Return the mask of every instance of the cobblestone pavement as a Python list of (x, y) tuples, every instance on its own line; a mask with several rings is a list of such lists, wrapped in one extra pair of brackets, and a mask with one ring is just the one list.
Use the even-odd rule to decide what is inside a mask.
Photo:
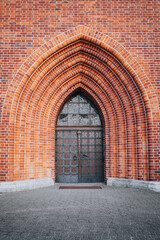
[(103, 184), (97, 184), (102, 186), (102, 189), (98, 190), (88, 190), (84, 189), (78, 190), (59, 190), (59, 184), (55, 184), (55, 186), (46, 188), (20, 192), (16, 193), (8, 193), (0, 195), (0, 240), (27, 240), (38, 239), (43, 240), (47, 239), (62, 240), (116, 240), (160, 240), (160, 193), (133, 189), (108, 187)]

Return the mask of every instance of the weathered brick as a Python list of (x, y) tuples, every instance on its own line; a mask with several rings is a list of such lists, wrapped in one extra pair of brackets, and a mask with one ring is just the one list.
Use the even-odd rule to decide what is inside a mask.
[(160, 180), (160, 174), (156, 172), (160, 170), (159, 150), (159, 133), (160, 127), (159, 102), (160, 98), (159, 65), (159, 18), (158, 11), (159, 5), (158, 1), (105, 1), (31, 1), (27, 0), (23, 2), (18, 0), (14, 2), (5, 0), (0, 4), (2, 21), (0, 25), (2, 30), (0, 40), (1, 50), (0, 54), (1, 68), (0, 90), (1, 94), (0, 103), (1, 125), (0, 151), (1, 159), (0, 181), (7, 181), (48, 177), (55, 177), (55, 127), (57, 116), (65, 100), (77, 89), (82, 89), (97, 105), (100, 110), (104, 128), (105, 170), (105, 176), (152, 180)]

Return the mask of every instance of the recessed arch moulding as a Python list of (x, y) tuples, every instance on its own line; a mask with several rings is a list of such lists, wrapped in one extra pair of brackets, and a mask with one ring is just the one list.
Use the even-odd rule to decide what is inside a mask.
[(8, 134), (8, 143), (5, 149), (3, 176), (3, 181), (11, 181), (51, 177), (55, 179), (55, 129), (57, 116), (64, 103), (75, 91), (80, 90), (84, 92), (97, 106), (103, 119), (104, 137), (104, 163), (105, 165), (104, 178), (111, 177), (131, 179), (150, 180), (160, 180), (158, 172), (158, 145), (157, 132), (159, 117), (158, 104), (154, 89), (144, 73), (140, 67), (126, 50), (119, 44), (109, 37), (83, 26), (80, 26), (62, 34), (43, 45), (28, 58), (19, 70), (9, 87), (6, 97), (3, 110), (2, 121), (4, 127), (3, 116), (8, 116), (7, 120)]

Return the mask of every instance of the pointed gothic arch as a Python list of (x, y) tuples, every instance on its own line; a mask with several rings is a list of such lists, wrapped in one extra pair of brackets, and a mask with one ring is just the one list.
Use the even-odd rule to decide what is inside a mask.
[[(106, 128), (105, 135), (105, 151), (106, 160), (105, 177), (114, 177), (149, 180), (149, 162), (148, 139), (152, 134), (151, 129), (149, 133), (148, 124), (152, 125), (155, 121), (154, 117), (156, 113), (151, 107), (151, 105), (158, 105), (154, 89), (139, 66), (124, 48), (112, 39), (107, 36), (94, 31), (86, 27), (80, 26), (57, 37), (46, 43), (42, 46), (29, 57), (18, 72), (8, 90), (6, 97), (3, 114), (9, 114), (10, 135), (14, 145), (10, 148), (11, 164), (11, 180), (15, 180), (35, 178), (50, 177), (55, 178), (55, 125), (58, 112), (67, 97), (78, 88), (80, 88), (91, 96), (100, 108), (103, 114), (105, 120), (104, 128)], [(13, 99), (10, 98), (10, 94), (13, 90), (15, 94)]]
[(79, 88), (64, 103), (59, 113), (56, 123), (56, 154), (55, 158), (56, 168), (56, 182), (98, 182), (104, 182), (104, 169), (103, 146), (103, 130), (101, 118), (98, 110), (92, 101)]

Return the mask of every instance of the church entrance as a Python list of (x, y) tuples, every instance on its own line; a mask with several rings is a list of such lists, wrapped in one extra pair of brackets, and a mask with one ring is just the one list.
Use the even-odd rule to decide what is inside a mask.
[(103, 137), (102, 124), (97, 110), (93, 103), (80, 92), (77, 92), (65, 103), (58, 117), (56, 131), (56, 182), (71, 183), (76, 183), (103, 182), (104, 177), (103, 148)]

